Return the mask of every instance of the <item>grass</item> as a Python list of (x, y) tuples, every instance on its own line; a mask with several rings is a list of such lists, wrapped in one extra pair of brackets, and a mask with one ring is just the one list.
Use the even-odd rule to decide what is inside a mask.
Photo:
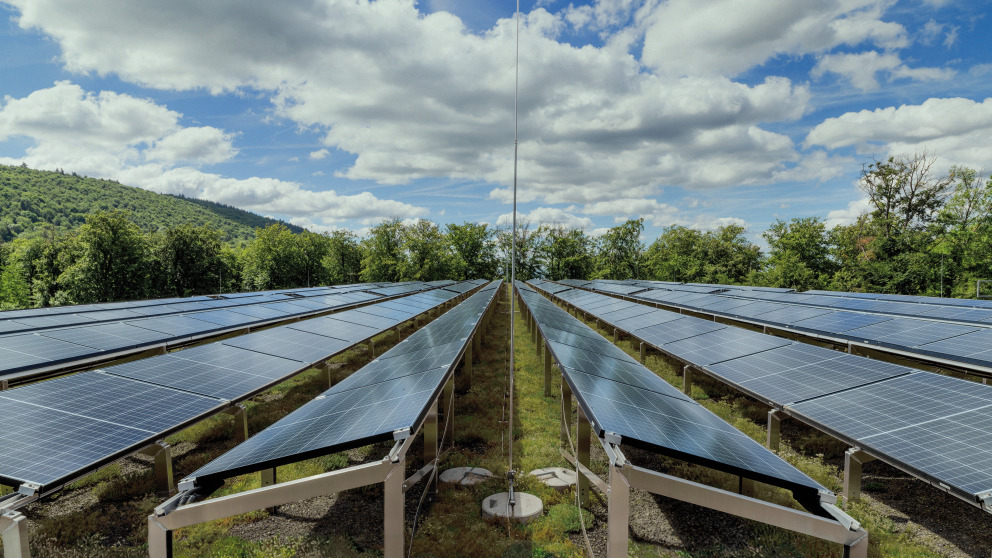
[[(525, 474), (533, 469), (551, 466), (570, 467), (560, 454), (560, 373), (553, 373), (552, 397), (544, 397), (543, 363), (519, 314), (515, 318), (515, 399), (513, 425), (513, 467), (518, 473), (517, 489), (542, 498), (545, 514), (527, 526), (486, 523), (480, 515), (483, 498), (506, 490), (510, 439), (507, 433), (509, 299), (502, 297), (484, 339), (480, 361), (474, 364), (471, 389), (455, 396), (453, 448), (446, 455), (440, 469), (458, 466), (481, 466), (494, 472), (494, 478), (470, 487), (440, 486), (437, 500), (422, 507), (411, 549), (412, 556), (471, 556), (475, 558), (526, 556), (584, 557), (584, 548), (576, 544), (580, 513), (591, 531), (605, 526), (593, 513), (603, 502), (595, 499), (582, 510), (575, 506), (574, 491), (557, 492)], [(79, 480), (52, 497), (44, 517), (33, 517), (32, 552), (37, 557), (119, 557), (146, 556), (147, 516), (161, 500), (155, 496), (151, 468), (123, 467), (121, 461)], [(174, 536), (176, 556), (258, 557), (321, 556), (381, 556), (381, 549), (357, 544), (353, 533), (315, 537), (277, 537), (254, 542), (231, 534), (235, 526), (269, 519), (268, 511), (260, 511), (179, 530)], [(721, 547), (695, 549), (687, 552), (630, 538), (630, 556), (738, 556), (840, 556), (840, 546), (753, 522), (747, 544), (729, 550)], [(172, 446), (187, 448), (173, 460), (177, 480), (233, 447), (233, 420), (224, 414), (193, 426), (167, 439)], [(252, 435), (324, 391), (324, 376), (312, 369), (245, 403)], [(768, 409), (722, 385), (697, 375), (692, 397), (760, 443), (764, 441), (764, 420)], [(780, 456), (831, 490), (840, 491), (842, 473), (825, 461), (846, 448), (812, 430), (783, 440)], [(870, 531), (870, 556), (930, 557), (934, 553), (913, 541), (913, 533), (894, 523), (868, 498), (848, 511)], [(382, 444), (283, 466), (276, 473), (280, 481), (306, 477), (382, 456), (389, 448)], [(674, 460), (660, 459), (666, 473), (728, 489), (735, 487), (736, 477)], [(659, 355), (650, 352), (645, 365), (671, 384), (681, 387), (681, 374)], [(363, 347), (336, 358), (339, 380), (368, 362)], [(258, 473), (230, 479), (213, 497), (249, 490), (261, 485)], [(786, 491), (759, 484), (758, 497), (787, 506), (797, 506)], [(90, 500), (76, 512), (59, 514), (60, 501), (76, 500), (82, 494)], [(591, 469), (600, 474), (607, 472), (605, 456), (593, 442)], [(390, 331), (376, 340), (377, 355), (397, 341)], [(424, 486), (423, 481), (406, 492), (407, 502), (419, 502)], [(381, 499), (381, 488), (356, 489), (365, 499)], [(637, 359), (639, 347), (623, 339), (618, 345)], [(408, 475), (419, 467), (416, 443), (409, 460)], [(367, 530), (382, 530), (381, 521), (366, 526)], [(576, 437), (573, 401), (572, 438)], [(408, 529), (415, 514), (407, 512)]]

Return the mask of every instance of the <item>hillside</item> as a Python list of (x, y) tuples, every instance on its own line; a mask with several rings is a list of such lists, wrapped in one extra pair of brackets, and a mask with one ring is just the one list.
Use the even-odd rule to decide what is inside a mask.
[[(144, 230), (156, 230), (187, 223), (210, 226), (222, 232), (225, 240), (252, 239), (254, 228), (263, 227), (279, 222), (244, 210), (212, 202), (156, 193), (139, 188), (123, 185), (115, 181), (97, 179), (59, 172), (34, 170), (24, 167), (0, 165), (0, 241), (9, 241), (19, 236), (32, 236), (38, 234), (48, 223), (60, 230), (71, 230), (84, 223), (87, 214), (103, 210), (124, 210), (130, 212), (135, 223)], [(294, 232), (302, 232), (302, 228), (283, 223)]]

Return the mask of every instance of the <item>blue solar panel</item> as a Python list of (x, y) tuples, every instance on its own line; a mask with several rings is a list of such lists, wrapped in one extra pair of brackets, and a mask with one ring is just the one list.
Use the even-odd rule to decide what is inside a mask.
[(661, 347), (664, 351), (687, 362), (701, 366), (706, 366), (716, 363), (788, 345), (793, 342), (784, 339), (736, 328), (725, 328), (665, 344)]
[(922, 353), (951, 359), (957, 361), (974, 363), (983, 366), (988, 366), (992, 358), (992, 329), (982, 329), (977, 331), (926, 344), (919, 345), (916, 350)]
[(891, 317), (847, 312), (834, 312), (791, 323), (791, 327), (797, 329), (823, 333), (840, 334), (855, 329), (886, 321), (892, 319)]
[(861, 342), (901, 348), (906, 347), (914, 347), (978, 331), (978, 328), (960, 325), (907, 318), (894, 318), (884, 322), (848, 331), (846, 335)]
[(265, 354), (298, 361), (302, 363), (311, 363), (320, 361), (352, 345), (352, 342), (283, 327), (278, 327), (225, 340), (222, 344), (254, 351)]
[(97, 351), (109, 351), (130, 349), (146, 345), (163, 345), (166, 341), (160, 333), (122, 323), (108, 323), (96, 325), (50, 330), (38, 334), (46, 338), (56, 339), (84, 346)]
[(661, 347), (666, 344), (711, 332), (728, 328), (727, 325), (695, 318), (683, 316), (681, 319), (669, 321), (664, 323), (635, 330), (634, 334), (643, 340), (657, 347)]

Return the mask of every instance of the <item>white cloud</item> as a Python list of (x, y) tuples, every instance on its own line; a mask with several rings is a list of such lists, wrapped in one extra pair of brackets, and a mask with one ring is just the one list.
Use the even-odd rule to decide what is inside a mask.
[(944, 166), (959, 164), (980, 168), (992, 161), (992, 147), (987, 140), (992, 134), (992, 97), (979, 103), (965, 98), (931, 98), (919, 105), (906, 105), (866, 111), (850, 112), (834, 118), (828, 118), (814, 128), (806, 137), (805, 145), (821, 145), (831, 149), (854, 145), (861, 153), (883, 152), (887, 154), (911, 154), (924, 150), (939, 156)]
[(825, 223), (826, 229), (831, 229), (837, 226), (844, 226), (849, 225), (855, 222), (859, 216), (869, 211), (871, 204), (870, 200), (866, 197), (851, 202), (843, 209), (829, 211)]
[(91, 93), (74, 84), (64, 81), (20, 99), (6, 97), (0, 108), (0, 141), (15, 137), (26, 138), (33, 143), (21, 158), (0, 158), (3, 164), (26, 164), (32, 168), (47, 169), (61, 168), (86, 175), (118, 179), (122, 182), (162, 193), (182, 194), (229, 204), (259, 212), (320, 218), (325, 224), (348, 220), (368, 222), (395, 216), (408, 217), (425, 214), (428, 209), (396, 201), (379, 199), (367, 192), (346, 196), (338, 195), (333, 191), (311, 191), (296, 183), (266, 178), (232, 179), (201, 171), (193, 165), (208, 164), (226, 161), (236, 154), (231, 135), (212, 127), (180, 127), (180, 114), (147, 100), (110, 92)]
[(707, 231), (731, 225), (739, 225), (747, 229), (749, 224), (743, 219), (735, 217), (721, 217), (699, 216), (687, 225), (689, 228)]
[[(275, 4), (268, 3), (114, 0), (84, 6), (71, 0), (12, 0), (21, 11), (20, 27), (37, 29), (56, 40), (66, 69), (73, 72), (117, 75), (130, 82), (166, 90), (204, 89), (216, 93), (233, 90), (270, 97), (274, 114), (321, 133), (326, 150), (338, 149), (355, 155), (354, 164), (337, 176), (397, 185), (432, 176), (499, 184), (490, 198), (507, 201), (512, 174), (512, 106), (514, 23), (504, 18), (485, 34), (472, 34), (456, 16), (443, 12), (421, 14), (412, 0)], [(787, 136), (763, 129), (765, 123), (796, 120), (808, 109), (810, 89), (776, 76), (751, 86), (711, 73), (695, 77), (648, 74), (622, 41), (611, 39), (606, 46), (577, 48), (554, 39), (567, 22), (565, 12), (554, 15), (540, 8), (525, 16), (521, 30), (520, 175), (528, 177), (521, 189), (524, 199), (581, 204), (607, 200), (620, 189), (629, 197), (650, 197), (663, 185), (704, 188), (767, 182), (799, 157)], [(637, 6), (630, 0), (600, 1), (589, 17), (608, 27), (630, 19), (644, 21), (654, 3)], [(854, 9), (833, 9), (830, 17), (873, 18)], [(795, 9), (784, 6), (790, 17), (802, 19)]]
[(914, 68), (907, 67), (896, 53), (881, 53), (874, 51), (868, 51), (854, 54), (832, 54), (821, 57), (811, 72), (813, 78), (819, 78), (828, 72), (835, 73), (845, 77), (856, 87), (864, 91), (878, 89), (879, 85), (876, 75), (882, 73), (887, 75), (889, 81), (902, 78), (918, 81), (938, 81), (952, 79), (955, 74), (954, 70), (928, 67)]
[(655, 199), (640, 198), (642, 199), (621, 198), (587, 204), (582, 208), (581, 213), (592, 215), (603, 215), (612, 216), (615, 222), (620, 223), (633, 218), (643, 218), (647, 222), (655, 226), (666, 226), (677, 222), (678, 209), (659, 202)]
[[(539, 207), (527, 213), (518, 213), (517, 218), (518, 227), (521, 223), (529, 223), (534, 230), (541, 225), (556, 225), (560, 224), (572, 228), (586, 229), (593, 227), (593, 222), (590, 218), (579, 217), (558, 208)], [(497, 220), (497, 226), (510, 226), (513, 222), (513, 217), (512, 213), (506, 213), (499, 216)]]
[(309, 158), (312, 160), (321, 160), (325, 158), (329, 155), (329, 150), (321, 148), (323, 149), (314, 151), (309, 154)]
[(888, 49), (908, 46), (907, 32), (901, 25), (881, 20), (884, 10), (894, 2), (890, 0), (858, 0), (836, 1), (810, 0), (767, 0), (760, 2), (745, 0), (715, 0), (702, 3), (691, 0), (670, 0), (640, 13), (640, 22), (644, 30), (644, 63), (659, 71), (679, 75), (696, 75), (710, 73), (736, 75), (779, 55), (801, 55), (824, 52), (840, 45), (854, 46), (866, 42)]

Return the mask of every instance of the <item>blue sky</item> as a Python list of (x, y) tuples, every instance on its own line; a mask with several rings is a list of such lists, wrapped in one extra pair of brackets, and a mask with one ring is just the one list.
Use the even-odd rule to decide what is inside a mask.
[[(512, 207), (514, 2), (486, 0), (312, 0), (305, 2), (105, 0), (94, 4), (68, 0), (0, 0), (0, 163), (72, 171), (157, 191), (206, 198), (277, 217), (320, 231), (344, 228), (360, 233), (385, 218), (506, 224)], [(776, 218), (819, 216), (832, 225), (847, 223), (867, 207), (856, 181), (865, 160), (926, 151), (937, 156), (940, 173), (953, 164), (992, 168), (992, 43), (989, 39), (991, 0), (671, 0), (527, 1), (521, 2), (519, 215), (534, 226), (554, 221), (598, 233), (629, 218), (644, 217), (648, 242), (670, 224), (707, 229), (730, 223), (744, 224), (755, 241)]]

